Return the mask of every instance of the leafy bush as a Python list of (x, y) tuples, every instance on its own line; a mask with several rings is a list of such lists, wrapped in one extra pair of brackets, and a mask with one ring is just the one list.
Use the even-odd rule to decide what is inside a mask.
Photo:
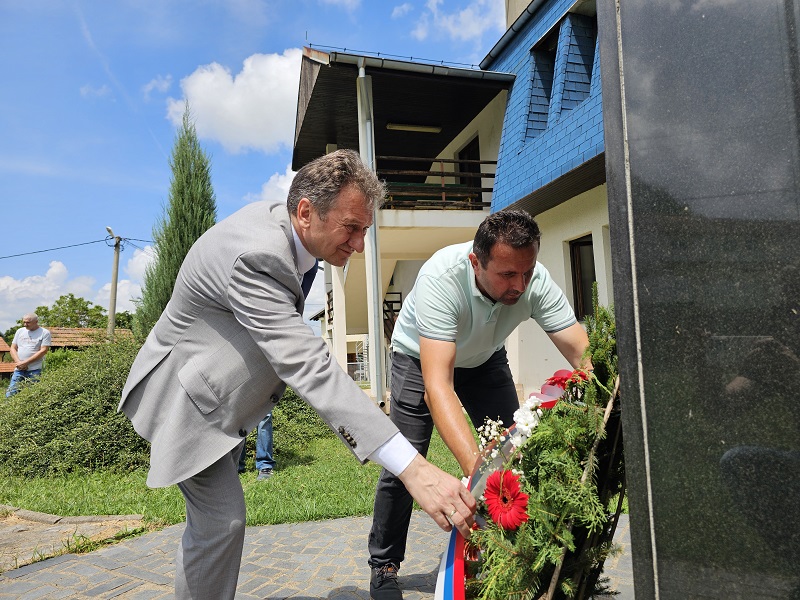
[(275, 431), (275, 444), (280, 446), (297, 445), (305, 445), (311, 440), (323, 437), (331, 437), (335, 435), (314, 409), (299, 397), (293, 389), (287, 388), (281, 400), (276, 407), (273, 413), (273, 427)]
[(115, 342), (96, 346), (62, 357), (55, 354), (56, 360), (49, 363), (40, 381), (23, 387), (20, 393), (0, 403), (0, 468), (8, 474), (30, 477), (109, 468), (123, 470), (137, 468), (149, 464), (149, 444), (136, 434), (127, 418), (116, 411), (122, 389), (139, 347), (134, 341), (121, 339)]
[(44, 371), (50, 371), (60, 367), (74, 358), (81, 350), (75, 350), (64, 348), (58, 348), (49, 351), (45, 357), (45, 362)]
[[(97, 345), (80, 351), (55, 351), (49, 354), (42, 379), (34, 384), (23, 385), (20, 393), (0, 403), (0, 470), (9, 475), (30, 477), (101, 470), (125, 471), (147, 466), (149, 462), (149, 444), (136, 434), (127, 418), (116, 411), (124, 384), (139, 347), (137, 343), (129, 339), (119, 339), (113, 343)], [(295, 461), (304, 456), (310, 441), (335, 436), (321, 418), (290, 387), (273, 412), (274, 448), (276, 456)], [(247, 440), (249, 456), (254, 455), (256, 434), (251, 433)]]

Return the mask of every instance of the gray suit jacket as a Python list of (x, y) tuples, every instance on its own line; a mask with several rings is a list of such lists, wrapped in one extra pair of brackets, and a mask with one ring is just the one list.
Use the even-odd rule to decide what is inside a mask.
[(279, 400), (287, 384), (312, 406), (362, 463), (398, 430), (331, 357), (324, 342), (302, 320), (304, 300), (289, 216), (285, 204), (252, 203), (211, 228), (194, 244), (184, 260), (169, 303), (136, 358), (124, 388), (119, 408), (130, 418), (136, 431), (151, 443), (151, 464), (147, 484), (157, 488), (182, 481), (206, 468), (233, 449)]

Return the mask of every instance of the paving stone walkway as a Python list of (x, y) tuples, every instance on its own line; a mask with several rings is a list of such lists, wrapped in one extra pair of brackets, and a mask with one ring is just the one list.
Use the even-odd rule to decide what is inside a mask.
[[(236, 599), (241, 600), (276, 600), (288, 598), (295, 600), (369, 600), (368, 584), (369, 570), (366, 564), (366, 543), (371, 521), (367, 516), (306, 523), (252, 527), (247, 528)], [(67, 554), (0, 574), (0, 600), (66, 599), (93, 598), (135, 600), (171, 598), (175, 553), (184, 525), (176, 525), (137, 538), (126, 540), (84, 555)], [(414, 512), (409, 537), (409, 556), (400, 571), (405, 600), (420, 600), (433, 598), (440, 557), (448, 538), (425, 513)], [(618, 594), (615, 600), (634, 600), (630, 559), (630, 545), (627, 516), (623, 514), (615, 539), (623, 552), (607, 563), (606, 573)]]

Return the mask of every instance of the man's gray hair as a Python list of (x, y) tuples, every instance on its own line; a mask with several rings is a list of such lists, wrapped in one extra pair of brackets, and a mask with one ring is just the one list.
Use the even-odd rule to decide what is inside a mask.
[(348, 186), (354, 186), (367, 198), (367, 209), (371, 211), (376, 204), (380, 208), (386, 193), (385, 186), (377, 177), (362, 161), (358, 153), (352, 150), (341, 149), (315, 159), (300, 169), (295, 176), (290, 187), (287, 199), (287, 207), (290, 215), (296, 215), (298, 204), (302, 198), (307, 198), (318, 213), (319, 217), (324, 220), (342, 189)]
[(24, 315), (23, 316), (23, 321), (26, 319), (36, 321), (38, 322), (39, 318), (37, 314), (35, 313), (28, 313)]

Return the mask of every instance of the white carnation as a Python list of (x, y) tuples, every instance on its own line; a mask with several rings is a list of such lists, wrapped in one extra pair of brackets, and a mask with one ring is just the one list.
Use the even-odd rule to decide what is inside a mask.
[(538, 411), (532, 410), (525, 405), (514, 413), (514, 417), (517, 427), (517, 431), (526, 438), (530, 436), (534, 428), (538, 425), (539, 419)]

